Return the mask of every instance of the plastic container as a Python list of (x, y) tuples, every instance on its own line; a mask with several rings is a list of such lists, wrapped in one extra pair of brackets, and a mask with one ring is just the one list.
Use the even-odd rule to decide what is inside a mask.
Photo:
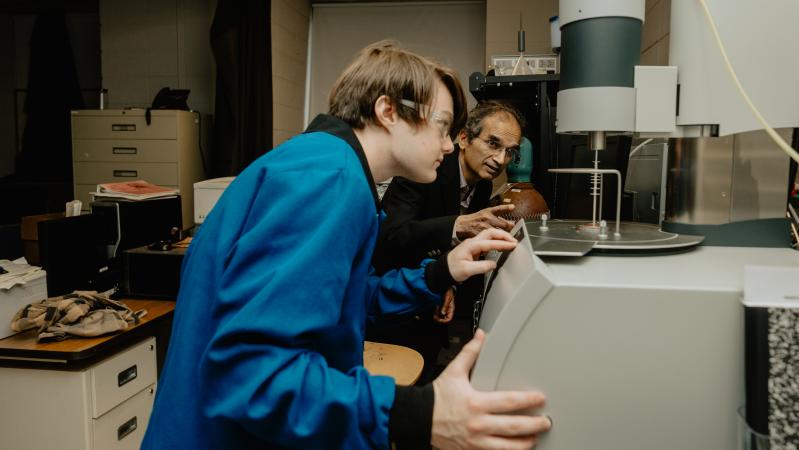
[(519, 154), (514, 160), (509, 163), (506, 170), (507, 172), (509, 182), (530, 182), (533, 168), (532, 151), (533, 153), (532, 144), (528, 138), (522, 136)]
[(554, 52), (559, 52), (561, 45), (561, 36), (559, 16), (553, 16), (549, 18), (550, 30), (551, 46)]

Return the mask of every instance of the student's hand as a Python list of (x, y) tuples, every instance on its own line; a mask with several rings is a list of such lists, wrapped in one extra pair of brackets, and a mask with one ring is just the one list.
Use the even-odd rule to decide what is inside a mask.
[(513, 210), (516, 206), (512, 204), (503, 204), (497, 206), (486, 208), (472, 214), (458, 216), (455, 221), (454, 226), (455, 235), (458, 239), (463, 240), (473, 237), (485, 229), (496, 228), (503, 229), (506, 231), (510, 231), (514, 225), (514, 222), (505, 219), (500, 216)]
[(435, 394), (431, 440), (432, 446), (440, 450), (459, 449), (529, 449), (536, 444), (540, 433), (547, 431), (551, 428), (551, 422), (547, 417), (511, 414), (520, 411), (543, 407), (545, 400), (543, 393), (532, 391), (512, 391), (482, 392), (474, 390), (469, 382), (468, 375), (476, 360), (486, 335), (479, 329), (473, 338), (433, 383)]
[(447, 256), (447, 263), (453, 279), (457, 282), (461, 282), (476, 274), (483, 274), (493, 269), (496, 265), (495, 261), (485, 260), (480, 260), (481, 255), (491, 250), (505, 251), (514, 249), (517, 241), (507, 232), (492, 227), (481, 232), (473, 238), (465, 240), (450, 251)]
[(455, 304), (454, 300), (455, 298), (455, 293), (453, 287), (451, 287), (444, 293), (442, 305), (436, 307), (433, 318), (436, 322), (443, 323), (448, 323), (454, 318)]

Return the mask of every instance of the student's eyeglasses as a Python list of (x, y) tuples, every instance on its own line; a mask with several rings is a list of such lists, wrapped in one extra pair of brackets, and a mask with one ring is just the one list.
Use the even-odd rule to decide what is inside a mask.
[[(445, 111), (433, 111), (426, 120), (433, 123), (432, 124), (439, 129), (441, 140), (450, 139), (450, 132), (453, 120), (452, 114)], [(408, 99), (402, 99), (398, 102), (402, 105), (423, 113), (423, 110), (430, 110), (431, 108), (426, 105), (421, 105)]]
[(504, 151), (505, 153), (505, 160), (508, 161), (515, 160), (519, 157), (520, 153), (520, 148), (518, 145), (503, 147), (502, 143), (492, 137), (486, 140), (478, 136), (474, 138), (484, 143), (493, 154), (499, 154)]

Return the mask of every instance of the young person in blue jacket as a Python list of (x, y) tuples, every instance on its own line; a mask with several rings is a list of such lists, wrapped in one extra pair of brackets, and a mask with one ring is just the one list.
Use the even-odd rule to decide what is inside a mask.
[(465, 121), (464, 95), (453, 71), (384, 41), (365, 48), (338, 79), (330, 95), (330, 115), (319, 115), (305, 131), (256, 160), (232, 182), (192, 242), (184, 260), (170, 346), (142, 449), (388, 449), (392, 440), (412, 448), (530, 448), (551, 423), (546, 417), (510, 414), (543, 406), (544, 396), (536, 392), (477, 392), (467, 378), (485, 336), (480, 331), (436, 381), (426, 386), (398, 387), (390, 377), (369, 375), (362, 365), (363, 337), (366, 322), (441, 302), (441, 295), (451, 284), (491, 269), (494, 263), (478, 257), (491, 249), (510, 250), (516, 243), (504, 230), (486, 230), (436, 260), (425, 260), (420, 268), (391, 271), (380, 277), (371, 275), (371, 260), (382, 216), (374, 182), (398, 175), (420, 182), (432, 182), (444, 155), (454, 150), (450, 137)]

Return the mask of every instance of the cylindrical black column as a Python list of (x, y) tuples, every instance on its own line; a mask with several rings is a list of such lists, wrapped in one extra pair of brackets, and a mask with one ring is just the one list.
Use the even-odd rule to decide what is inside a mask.
[(634, 66), (639, 64), (642, 22), (638, 19), (625, 17), (600, 17), (568, 23), (561, 28), (561, 63), (560, 90), (575, 88), (611, 86), (616, 87), (634, 87)]

